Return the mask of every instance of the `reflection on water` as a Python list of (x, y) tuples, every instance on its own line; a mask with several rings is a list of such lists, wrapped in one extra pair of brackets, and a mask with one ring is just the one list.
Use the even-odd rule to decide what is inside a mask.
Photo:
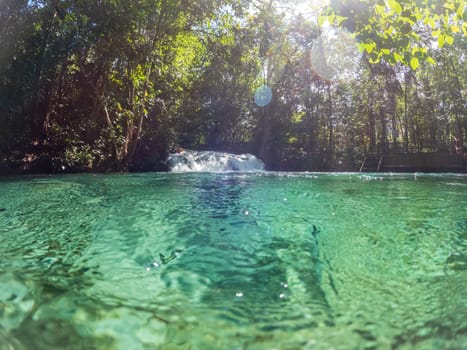
[(463, 348), (467, 341), (465, 294), (467, 286), (467, 218), (467, 182), (464, 176), (399, 175), (309, 174), (258, 173), (254, 174), (160, 174), (93, 176), (88, 175), (0, 180), (0, 290), (0, 345), (7, 349), (232, 349), (426, 348), (441, 349)]

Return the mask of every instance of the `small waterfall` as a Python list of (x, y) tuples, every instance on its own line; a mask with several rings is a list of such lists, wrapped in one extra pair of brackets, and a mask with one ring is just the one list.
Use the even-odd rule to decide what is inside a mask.
[(264, 163), (253, 155), (249, 154), (243, 154), (237, 155), (228, 153), (209, 151), (202, 151), (184, 150), (178, 153), (170, 154), (168, 160), (169, 167), (172, 172), (227, 172), (236, 171), (241, 172), (256, 171), (260, 171), (264, 170)]

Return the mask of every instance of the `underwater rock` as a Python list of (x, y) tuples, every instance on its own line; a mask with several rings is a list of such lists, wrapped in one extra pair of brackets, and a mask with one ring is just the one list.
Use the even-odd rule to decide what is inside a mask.
[(311, 249), (313, 259), (319, 264), (320, 263), (320, 259), (319, 257), (320, 255), (318, 243), (318, 237), (317, 237), (320, 232), (315, 225), (312, 225), (312, 234), (313, 238), (312, 247), (312, 251)]
[(313, 230), (312, 231), (313, 236), (316, 238), (316, 237), (320, 232), (315, 225), (312, 225)]
[(12, 349), (17, 350), (22, 350), (27, 348), (16, 338), (13, 335), (6, 331), (0, 328), (0, 349), (3, 350), (3, 349), (8, 350)]
[(29, 312), (33, 309), (34, 303), (30, 290), (26, 284), (21, 281), (18, 277), (11, 273), (7, 273), (0, 275), (0, 328), (6, 329), (7, 331), (18, 328)]
[(164, 265), (170, 262), (179, 256), (181, 252), (181, 250), (173, 250), (169, 256), (167, 257), (160, 253), (159, 256), (161, 260), (162, 264), (164, 264)]

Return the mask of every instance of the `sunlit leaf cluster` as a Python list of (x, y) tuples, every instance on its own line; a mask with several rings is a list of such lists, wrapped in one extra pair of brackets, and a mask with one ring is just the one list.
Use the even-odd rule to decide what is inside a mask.
[(455, 40), (462, 40), (467, 34), (467, 22), (465, 18), (465, 0), (420, 0), (334, 0), (326, 9), (320, 19), (321, 24), (326, 21), (336, 25), (345, 27), (355, 35), (359, 42), (359, 50), (366, 53), (370, 63), (377, 63), (382, 59), (390, 63), (403, 63), (414, 69), (418, 68), (421, 60), (434, 64), (431, 50), (437, 48), (441, 49), (446, 45), (452, 45)]

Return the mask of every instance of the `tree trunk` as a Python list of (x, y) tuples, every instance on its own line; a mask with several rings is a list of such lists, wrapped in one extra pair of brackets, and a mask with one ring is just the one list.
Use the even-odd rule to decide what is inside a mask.
[(408, 154), (409, 148), (409, 139), (408, 132), (409, 128), (408, 117), (408, 83), (409, 77), (407, 72), (405, 75), (405, 81), (404, 102), (404, 129), (403, 133), (404, 141), (404, 152)]
[(261, 132), (259, 139), (258, 156), (267, 164), (271, 163), (270, 162), (270, 150), (269, 148), (271, 136), (271, 122), (266, 120), (270, 107), (266, 106), (265, 107), (261, 107), (262, 111), (261, 110), (262, 115), (259, 123)]
[(331, 87), (331, 83), (329, 83), (327, 87), (328, 96), (329, 102), (328, 100), (329, 106), (329, 132), (328, 147), (329, 157), (332, 163), (334, 152), (335, 145), (334, 144), (334, 126), (333, 109), (332, 96)]
[[(128, 145), (126, 155), (124, 161), (125, 167), (130, 167), (133, 163), (134, 158), (137, 147), (142, 134), (144, 117), (145, 117), (144, 105), (141, 103), (136, 107), (133, 102), (133, 115), (136, 122), (129, 126)], [(142, 96), (146, 96), (149, 87), (149, 83), (152, 72), (154, 68), (154, 63), (152, 63), (148, 70), (146, 74), (145, 80), (142, 92)], [(134, 91), (133, 93), (133, 100), (134, 102)]]
[(381, 145), (380, 144), (381, 150), (381, 154), (382, 154), (386, 153), (388, 144), (387, 129), (387, 124), (385, 111), (383, 106), (381, 106), (380, 108), (380, 112), (381, 132), (381, 137), (380, 141)]
[(372, 99), (371, 92), (369, 92), (368, 103), (368, 122), (369, 130), (368, 130), (370, 142), (369, 147), (369, 153), (373, 153), (376, 152), (376, 122), (374, 112), (372, 108)]
[[(463, 102), (464, 100), (462, 94), (463, 88), (457, 74), (454, 74), (454, 80), (456, 84), (457, 90), (456, 88), (457, 94), (458, 102), (455, 109), (456, 131), (456, 137), (458, 145), (459, 150), (455, 151), (463, 155), (464, 139), (464, 126), (460, 116), (461, 113), (459, 109), (463, 108), (464, 104)], [(452, 57), (449, 61), (453, 70), (453, 72), (457, 72)]]
[(397, 128), (396, 111), (394, 111), (392, 115), (391, 121), (392, 133), (393, 148), (394, 152), (398, 152), (398, 136), (399, 136)]

